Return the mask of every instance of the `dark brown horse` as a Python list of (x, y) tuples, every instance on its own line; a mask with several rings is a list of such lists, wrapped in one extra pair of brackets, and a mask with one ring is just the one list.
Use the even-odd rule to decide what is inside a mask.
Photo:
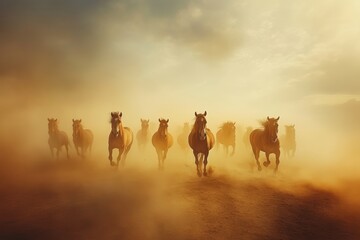
[(149, 120), (146, 120), (140, 119), (141, 123), (141, 129), (137, 132), (136, 137), (139, 149), (142, 151), (144, 150), (148, 141), (148, 134), (149, 124)]
[(268, 167), (270, 163), (269, 156), (273, 152), (276, 156), (276, 162), (275, 173), (277, 172), (280, 161), (279, 159), (280, 155), (280, 145), (279, 140), (277, 135), (278, 131), (278, 123), (279, 117), (275, 119), (276, 118), (271, 118), (267, 117), (267, 121), (262, 122), (264, 129), (256, 129), (251, 132), (250, 137), (250, 141), (259, 171), (261, 171), (261, 166), (259, 162), (259, 157), (260, 151), (265, 152), (267, 161), (262, 164), (266, 167)]
[(68, 150), (69, 142), (67, 134), (64, 132), (59, 130), (58, 125), (58, 120), (53, 118), (49, 119), (48, 117), (48, 131), (49, 137), (48, 142), (50, 149), (52, 157), (54, 156), (54, 148), (57, 150), (56, 154), (57, 158), (59, 158), (59, 154), (62, 148), (62, 146), (65, 146), (67, 157), (69, 160), (69, 155)]
[[(93, 135), (92, 131), (88, 129), (84, 129), (82, 125), (82, 119), (76, 120), (73, 119), (73, 139), (74, 145), (78, 155), (82, 157), (85, 157), (85, 153), (89, 148), (89, 153), (91, 153), (91, 150), (93, 142)], [(80, 147), (81, 152), (80, 154), (79, 149)]]
[(117, 158), (117, 161), (116, 166), (118, 166), (121, 159), (121, 163), (123, 167), (125, 165), (126, 157), (131, 148), (133, 140), (133, 134), (129, 127), (123, 127), (121, 119), (122, 115), (122, 113), (116, 112), (112, 112), (111, 115), (111, 133), (110, 131), (108, 142), (109, 158), (111, 166), (115, 165), (112, 160), (112, 150), (115, 148), (119, 149), (119, 154)]
[(232, 151), (231, 156), (234, 155), (235, 151), (235, 139), (236, 135), (235, 133), (236, 131), (235, 122), (225, 122), (216, 133), (216, 139), (217, 145), (221, 143), (224, 147), (226, 155), (228, 155), (230, 146), (232, 147)]
[[(195, 162), (198, 176), (201, 177), (203, 173), (205, 177), (207, 173), (206, 167), (208, 162), (208, 157), (210, 149), (212, 149), (215, 143), (215, 138), (211, 131), (206, 127), (207, 121), (205, 117), (207, 114), (206, 110), (203, 114), (199, 114), (195, 113), (196, 118), (195, 123), (188, 137), (188, 142), (190, 147), (192, 148), (195, 159)], [(204, 162), (204, 168), (202, 173), (202, 165)]]
[(159, 119), (159, 126), (158, 131), (153, 134), (152, 139), (152, 143), (156, 150), (158, 157), (158, 161), (159, 169), (163, 169), (164, 167), (164, 161), (166, 158), (168, 150), (173, 144), (173, 139), (172, 135), (168, 132), (168, 125), (169, 119), (165, 120), (166, 119)]
[(285, 125), (285, 135), (284, 135), (280, 138), (281, 140), (281, 147), (286, 157), (294, 157), (296, 150), (295, 128), (295, 125)]

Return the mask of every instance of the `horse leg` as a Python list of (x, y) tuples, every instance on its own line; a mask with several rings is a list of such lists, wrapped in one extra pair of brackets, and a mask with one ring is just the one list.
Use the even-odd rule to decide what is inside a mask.
[(232, 151), (231, 155), (232, 157), (235, 153), (235, 149), (236, 145), (234, 143), (232, 146)]
[(229, 146), (227, 145), (223, 145), (225, 146), (226, 156), (227, 158), (229, 154)]
[(162, 156), (162, 151), (158, 149), (156, 149), (158, 158), (158, 169), (161, 170), (161, 166)]
[(262, 169), (260, 164), (259, 159), (260, 150), (256, 149), (254, 150), (253, 150), (255, 157), (258, 168), (258, 171), (261, 171)]
[(119, 163), (122, 157), (124, 150), (123, 148), (119, 148), (119, 153), (117, 159), (117, 163), (116, 165), (118, 168), (119, 164)]
[(267, 161), (264, 161), (263, 164), (266, 168), (267, 167), (271, 164), (270, 163), (269, 157), (270, 153), (266, 152), (266, 157)]
[(206, 176), (207, 176), (207, 169), (206, 169), (208, 161), (207, 158), (208, 160), (208, 151), (205, 155), (204, 153), (204, 168), (203, 175)]
[(112, 155), (113, 147), (112, 149), (109, 145), (108, 149), (109, 153), (108, 159), (110, 160), (110, 165), (113, 166), (114, 166), (114, 164), (112, 160)]
[(78, 145), (75, 145), (75, 148), (78, 156), (80, 156), (80, 151), (79, 153)]
[(60, 148), (57, 148), (56, 156), (58, 160), (59, 158)]
[(193, 151), (193, 153), (195, 157), (195, 162), (197, 170), (197, 173), (200, 178), (202, 175), (201, 171), (199, 169), (199, 163), (198, 156), (197, 152)]
[(164, 162), (167, 156), (168, 149), (167, 149), (165, 150), (164, 151), (164, 152), (162, 160), (162, 168), (164, 168)]
[(50, 146), (51, 156), (53, 159), (54, 157), (54, 151), (53, 147)]
[(275, 175), (276, 174), (278, 170), (278, 168), (280, 161), (279, 156), (280, 158), (280, 152), (275, 153), (276, 155), (276, 166), (274, 170)]
[(65, 144), (66, 151), (67, 157), (68, 160), (69, 158), (69, 153), (68, 148), (68, 144)]

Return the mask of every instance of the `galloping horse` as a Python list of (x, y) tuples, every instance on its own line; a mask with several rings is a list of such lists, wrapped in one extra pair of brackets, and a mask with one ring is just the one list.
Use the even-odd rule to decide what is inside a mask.
[(168, 125), (169, 119), (165, 120), (166, 119), (159, 119), (159, 126), (158, 131), (153, 134), (152, 139), (152, 143), (156, 150), (158, 157), (158, 161), (159, 169), (163, 169), (164, 167), (164, 161), (166, 158), (168, 150), (173, 144), (173, 139), (172, 135), (168, 132)]
[(281, 140), (281, 147), (284, 151), (285, 156), (292, 157), (294, 157), (296, 150), (295, 130), (295, 125), (285, 125), (285, 135), (284, 135), (280, 138)]
[(232, 147), (232, 151), (231, 156), (234, 155), (235, 151), (235, 130), (236, 132), (235, 122), (225, 122), (216, 133), (216, 139), (217, 145), (221, 143), (224, 147), (226, 155), (228, 155), (230, 145)]
[(184, 123), (184, 125), (182, 131), (178, 137), (177, 136), (177, 141), (179, 145), (183, 151), (187, 151), (189, 148), (188, 142), (187, 139), (190, 132), (190, 127), (189, 123)]
[[(93, 142), (93, 135), (92, 131), (88, 129), (84, 129), (82, 125), (82, 121), (81, 119), (77, 120), (72, 119), (73, 123), (73, 140), (75, 148), (77, 152), (77, 155), (84, 157), (84, 155), (88, 148), (90, 154)], [(81, 149), (81, 153), (79, 152), (79, 148)]]
[(121, 163), (123, 167), (125, 164), (126, 157), (128, 153), (131, 148), (133, 140), (133, 134), (129, 127), (123, 127), (121, 119), (122, 115), (122, 111), (121, 113), (117, 112), (112, 112), (111, 115), (111, 133), (110, 131), (108, 142), (109, 158), (111, 166), (115, 165), (112, 160), (112, 150), (115, 148), (119, 149), (119, 154), (117, 158), (117, 161), (116, 166), (118, 166), (121, 159)]
[(137, 132), (136, 137), (139, 149), (142, 151), (144, 150), (148, 140), (148, 136), (149, 120), (146, 120), (140, 119), (141, 123), (141, 129)]
[(278, 169), (278, 166), (280, 162), (279, 158), (280, 156), (280, 145), (279, 140), (277, 135), (278, 131), (278, 121), (280, 117), (276, 118), (271, 118), (267, 117), (267, 121), (262, 122), (264, 129), (256, 129), (251, 132), (250, 137), (250, 141), (259, 171), (261, 171), (261, 166), (259, 162), (259, 157), (260, 151), (265, 152), (267, 161), (262, 164), (266, 167), (268, 167), (270, 163), (269, 156), (273, 152), (276, 156), (276, 166), (274, 172), (276, 173)]
[[(208, 157), (210, 149), (212, 149), (215, 143), (215, 139), (212, 133), (206, 126), (207, 122), (205, 117), (207, 114), (206, 110), (203, 114), (199, 114), (195, 113), (196, 118), (195, 123), (188, 137), (189, 146), (193, 149), (193, 153), (195, 157), (195, 162), (197, 169), (197, 173), (199, 177), (207, 175), (206, 167), (208, 162)], [(204, 161), (204, 169), (202, 174), (202, 164)]]
[(48, 142), (50, 149), (52, 157), (54, 156), (54, 152), (53, 151), (55, 147), (57, 151), (56, 154), (57, 158), (59, 158), (59, 153), (61, 150), (62, 146), (65, 146), (67, 154), (67, 158), (69, 159), (68, 149), (69, 143), (68, 137), (66, 133), (62, 131), (59, 130), (58, 125), (58, 120), (53, 118), (49, 119), (48, 117), (48, 129), (49, 137)]

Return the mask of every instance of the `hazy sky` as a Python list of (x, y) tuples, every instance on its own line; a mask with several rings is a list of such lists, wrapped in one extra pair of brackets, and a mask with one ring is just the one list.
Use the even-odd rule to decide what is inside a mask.
[(22, 1), (16, 0), (2, 0), (0, 4), (0, 106), (7, 113), (16, 113), (18, 109), (35, 110), (42, 114), (56, 116), (60, 114), (98, 116), (116, 110), (127, 112), (137, 120), (141, 116), (151, 118), (177, 116), (179, 123), (193, 118), (193, 111), (208, 111), (210, 118), (216, 115), (216, 119), (248, 121), (279, 114), (284, 123), (312, 121), (314, 112), (326, 117), (338, 119), (338, 114), (343, 116), (338, 121), (360, 121), (360, 0), (321, 0), (317, 1), (303, 0), (288, 1), (232, 0), (227, 1), (209, 0), (129, 0), (123, 1), (101, 0), (79, 0), (75, 1), (47, 0)]

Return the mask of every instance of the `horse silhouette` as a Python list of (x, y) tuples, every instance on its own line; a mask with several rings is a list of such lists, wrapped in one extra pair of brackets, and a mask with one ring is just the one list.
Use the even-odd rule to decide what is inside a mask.
[(122, 113), (116, 112), (111, 112), (111, 131), (109, 135), (108, 144), (109, 157), (108, 158), (110, 161), (111, 167), (115, 165), (112, 160), (112, 152), (115, 147), (119, 150), (119, 154), (118, 154), (116, 166), (118, 166), (120, 161), (121, 161), (122, 166), (124, 166), (128, 152), (130, 151), (133, 141), (133, 134), (129, 127), (123, 127), (122, 120), (121, 121)]
[(287, 157), (294, 157), (296, 150), (295, 130), (295, 125), (285, 125), (285, 136), (284, 134), (281, 138), (280, 136), (281, 143), (281, 147), (284, 152), (284, 155)]
[(189, 148), (188, 141), (187, 139), (190, 132), (190, 127), (189, 123), (184, 123), (184, 125), (182, 131), (178, 137), (177, 136), (177, 141), (182, 150), (186, 152)]
[(279, 159), (280, 155), (280, 145), (279, 140), (277, 135), (278, 131), (278, 121), (280, 117), (276, 118), (271, 118), (267, 117), (267, 121), (262, 122), (264, 129), (256, 129), (251, 132), (250, 137), (250, 141), (259, 171), (263, 170), (259, 162), (259, 157), (260, 151), (266, 152), (265, 153), (267, 161), (262, 164), (266, 167), (268, 167), (270, 163), (269, 156), (273, 152), (276, 156), (276, 166), (274, 170), (275, 174), (277, 172), (280, 161)]
[[(88, 129), (84, 129), (82, 125), (82, 120), (80, 119), (78, 120), (72, 119), (73, 125), (73, 140), (76, 151), (78, 156), (85, 157), (85, 153), (88, 149), (90, 154), (91, 152), (93, 141), (93, 135), (92, 131)], [(80, 154), (79, 149), (80, 147), (81, 152)]]
[(249, 140), (251, 132), (253, 131), (253, 128), (251, 127), (247, 127), (245, 132), (243, 136), (243, 143), (246, 149), (250, 149), (251, 145)]
[(168, 150), (173, 144), (173, 139), (172, 135), (168, 132), (168, 125), (169, 119), (165, 120), (166, 119), (159, 119), (159, 127), (157, 131), (153, 134), (152, 139), (152, 143), (156, 150), (158, 157), (158, 163), (159, 169), (163, 169), (164, 167), (164, 160), (166, 159)]
[(142, 151), (144, 150), (148, 141), (148, 134), (149, 124), (149, 120), (146, 120), (140, 119), (141, 123), (141, 129), (137, 132), (136, 137), (139, 149)]
[(62, 146), (65, 146), (67, 157), (69, 160), (69, 155), (68, 151), (69, 141), (67, 134), (63, 131), (60, 131), (58, 125), (58, 120), (53, 118), (48, 118), (48, 131), (49, 137), (48, 142), (50, 149), (52, 157), (54, 157), (54, 147), (57, 151), (56, 154), (57, 158), (59, 158), (59, 154), (62, 148)]
[[(215, 139), (212, 133), (206, 126), (207, 122), (206, 117), (207, 113), (205, 110), (204, 114), (197, 114), (195, 111), (195, 123), (188, 137), (188, 142), (190, 147), (192, 148), (195, 159), (195, 162), (198, 176), (201, 177), (202, 175), (207, 176), (207, 171), (206, 167), (208, 162), (208, 158), (209, 152), (213, 147), (215, 143)], [(202, 166), (204, 162), (204, 168), (202, 172)]]
[(231, 156), (233, 156), (235, 152), (235, 143), (236, 131), (235, 122), (225, 122), (216, 133), (216, 141), (217, 145), (221, 144), (223, 145), (225, 150), (226, 156), (229, 154), (229, 149), (230, 145), (232, 147), (232, 151)]

